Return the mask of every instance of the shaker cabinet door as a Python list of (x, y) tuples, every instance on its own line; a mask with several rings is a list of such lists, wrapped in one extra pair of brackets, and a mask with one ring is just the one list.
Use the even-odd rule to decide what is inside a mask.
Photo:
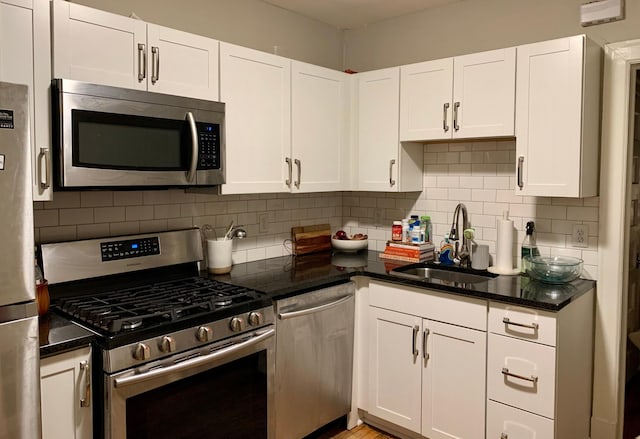
[(348, 122), (349, 100), (347, 74), (314, 65), (293, 61), (292, 66), (292, 147), (291, 156), (294, 160), (293, 173), (293, 192), (345, 191), (348, 178), (349, 151), (348, 146)]
[(218, 58), (219, 42), (213, 39), (153, 24), (147, 24), (148, 62), (148, 87), (149, 91), (215, 101), (219, 100), (219, 91)]
[(293, 164), (289, 168), (285, 159), (290, 158), (291, 142), (291, 61), (285, 58), (259, 51), (221, 42), (220, 47), (220, 98), (226, 105), (225, 116), (226, 138), (226, 184), (222, 185), (222, 194), (290, 192)]
[(19, 41), (21, 44), (5, 43), (0, 50), (0, 81), (24, 84), (29, 87), (29, 106), (33, 191), (33, 201), (47, 201), (52, 199), (51, 128), (50, 102), (51, 64), (51, 44), (49, 0), (1, 0), (0, 5), (0, 41), (7, 42)]
[(91, 398), (91, 347), (84, 348), (42, 359), (40, 365), (41, 387), (41, 402), (43, 439), (89, 439), (93, 437), (93, 425), (92, 416), (93, 404)]
[(421, 318), (375, 307), (369, 307), (369, 402), (368, 407), (371, 414), (392, 423), (419, 433), (421, 425), (421, 386), (422, 362), (419, 342), (421, 326)]
[(147, 89), (146, 42), (146, 22), (110, 13), (61, 0), (53, 0), (53, 77), (78, 80), (98, 84), (144, 90)]

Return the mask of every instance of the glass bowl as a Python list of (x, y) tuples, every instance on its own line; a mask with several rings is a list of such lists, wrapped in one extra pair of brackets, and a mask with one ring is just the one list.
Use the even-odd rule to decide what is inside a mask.
[(527, 256), (525, 259), (525, 265), (527, 274), (534, 279), (547, 283), (554, 284), (561, 284), (569, 282), (578, 278), (582, 272), (583, 263), (582, 259), (566, 256), (552, 256), (548, 257), (540, 256), (533, 257)]

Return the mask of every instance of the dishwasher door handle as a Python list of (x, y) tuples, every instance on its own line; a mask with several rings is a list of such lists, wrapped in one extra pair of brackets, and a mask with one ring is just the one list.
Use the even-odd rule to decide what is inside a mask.
[(320, 305), (288, 312), (278, 314), (278, 318), (282, 320), (306, 315), (318, 312), (338, 306), (354, 297), (353, 295), (348, 295), (338, 298), (337, 300), (324, 304)]

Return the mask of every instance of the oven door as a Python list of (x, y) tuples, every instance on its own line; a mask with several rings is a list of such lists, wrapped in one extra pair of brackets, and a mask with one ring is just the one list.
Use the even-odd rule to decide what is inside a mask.
[(274, 355), (275, 331), (271, 326), (249, 334), (230, 339), (133, 369), (105, 377), (106, 402), (105, 437), (109, 439), (135, 439), (238, 438), (273, 438), (274, 423), (273, 418)]
[[(103, 188), (148, 186), (157, 187), (212, 185), (224, 183), (224, 143), (223, 138), (224, 104), (189, 99), (144, 92), (92, 85), (65, 80), (57, 80), (52, 96), (54, 106), (57, 185), (63, 188)], [(212, 108), (204, 109), (205, 104)]]

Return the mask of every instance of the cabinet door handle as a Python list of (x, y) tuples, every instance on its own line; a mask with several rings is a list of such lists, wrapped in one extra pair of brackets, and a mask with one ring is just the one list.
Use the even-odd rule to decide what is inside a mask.
[(84, 395), (80, 399), (80, 407), (90, 407), (91, 401), (91, 382), (90, 367), (89, 363), (87, 360), (80, 362), (80, 371), (84, 376), (85, 382), (84, 391)]
[(50, 163), (51, 161), (49, 148), (40, 148), (40, 152), (38, 156), (38, 170), (37, 168), (39, 184), (41, 189), (48, 189), (51, 185), (49, 169)]
[(461, 103), (459, 102), (455, 102), (454, 104), (453, 111), (454, 117), (453, 121), (454, 129), (456, 132), (459, 131), (460, 127), (458, 123), (458, 118), (459, 110)]
[(145, 44), (141, 43), (138, 43), (138, 81), (141, 82), (146, 78), (146, 55)]
[(290, 158), (286, 156), (285, 161), (288, 166), (288, 178), (285, 182), (286, 186), (291, 187), (292, 175), (292, 162)]
[(418, 327), (417, 325), (413, 327), (412, 336), (412, 355), (414, 356), (418, 356), (419, 354), (417, 347), (417, 337), (419, 330), (419, 325)]
[(295, 159), (294, 162), (297, 167), (297, 179), (294, 183), (297, 189), (301, 188), (300, 187), (301, 179), (301, 162), (299, 159)]
[(393, 178), (393, 166), (395, 165), (396, 161), (397, 160), (394, 159), (390, 160), (389, 171), (389, 180), (390, 186), (394, 186), (396, 182)]
[(427, 328), (426, 327), (423, 333), (422, 341), (423, 359), (427, 361), (430, 357), (429, 353), (427, 351), (427, 338), (431, 331)]
[(153, 46), (152, 47), (152, 73), (151, 78), (152, 84), (155, 84), (159, 79), (159, 47)]
[(537, 331), (539, 328), (539, 324), (535, 322), (530, 324), (526, 324), (509, 321), (511, 320), (507, 317), (503, 317), (503, 322), (507, 325), (511, 325), (521, 327), (532, 329)]
[(503, 367), (501, 372), (503, 375), (512, 377), (531, 382), (534, 384), (537, 384), (538, 380), (537, 376), (532, 375), (528, 377), (510, 372), (508, 368), (504, 367)]
[(519, 156), (518, 158), (517, 171), (517, 184), (520, 190), (522, 190), (524, 185), (523, 180), (523, 170), (524, 156)]
[(443, 129), (445, 133), (448, 132), (450, 127), (449, 126), (447, 123), (447, 118), (448, 110), (450, 106), (450, 105), (448, 102), (443, 104)]

